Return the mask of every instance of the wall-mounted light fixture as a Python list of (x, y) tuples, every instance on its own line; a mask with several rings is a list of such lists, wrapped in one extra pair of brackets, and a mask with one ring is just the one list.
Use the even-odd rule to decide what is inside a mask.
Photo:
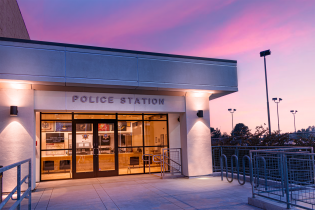
[(18, 107), (16, 106), (10, 106), (10, 116), (17, 116), (18, 114)]
[(198, 110), (197, 115), (199, 117), (203, 117), (203, 110)]

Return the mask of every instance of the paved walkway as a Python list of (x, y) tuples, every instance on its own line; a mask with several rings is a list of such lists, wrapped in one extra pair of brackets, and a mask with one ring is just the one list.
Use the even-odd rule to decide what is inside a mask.
[[(186, 179), (188, 178), (170, 179), (161, 179), (154, 175), (135, 175), (112, 177), (87, 179), (73, 180), (65, 180), (45, 182), (38, 183), (36, 190), (32, 195), (32, 209), (40, 210), (45, 209), (51, 210), (56, 209), (94, 209), (134, 209), (138, 210), (143, 209), (206, 209), (258, 209), (247, 204), (247, 199), (251, 194), (251, 189), (249, 184), (245, 184), (244, 186), (240, 186), (237, 182), (229, 183), (225, 180), (222, 182), (219, 177), (205, 177)], [(27, 199), (23, 204), (22, 209), (26, 209)]]

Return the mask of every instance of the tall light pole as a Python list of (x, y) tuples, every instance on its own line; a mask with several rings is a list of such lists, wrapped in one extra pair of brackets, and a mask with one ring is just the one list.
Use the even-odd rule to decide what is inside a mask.
[(277, 110), (278, 124), (278, 131), (280, 135), (280, 132), (279, 119), (278, 105), (280, 102), (281, 100), (282, 102), (282, 100), (280, 97), (278, 101), (278, 98), (272, 98), (272, 99), (277, 105)]
[(294, 118), (294, 122), (295, 134), (296, 132), (296, 128), (295, 119), (295, 115), (297, 112), (297, 110), (291, 110), (290, 112), (293, 114)]
[(228, 110), (232, 115), (232, 130), (233, 140), (234, 138), (233, 125), (233, 113), (237, 110), (235, 109), (228, 109)]
[(264, 60), (265, 74), (266, 90), (267, 104), (268, 121), (269, 131), (269, 135), (271, 135), (271, 130), (270, 117), (269, 106), (268, 91), (267, 79), (266, 64), (266, 59), (265, 57), (271, 54), (271, 51), (269, 50), (264, 51), (260, 52), (260, 57), (264, 57)]

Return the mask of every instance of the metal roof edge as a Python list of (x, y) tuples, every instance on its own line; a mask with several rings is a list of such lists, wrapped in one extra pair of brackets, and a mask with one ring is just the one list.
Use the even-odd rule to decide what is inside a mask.
[(199, 57), (193, 56), (178, 55), (172, 54), (159, 53), (142, 51), (129, 50), (121, 49), (108, 48), (102, 47), (91, 46), (72, 44), (60, 43), (43, 41), (31, 40), (21, 39), (2, 37), (0, 37), (0, 41), (6, 41), (22, 43), (38, 44), (45, 45), (57, 46), (66, 47), (95, 50), (106, 51), (137, 54), (166, 57), (176, 58), (189, 59), (199, 60), (212, 61), (220, 62), (233, 63), (237, 63), (237, 61), (235, 60), (220, 59), (214, 58)]

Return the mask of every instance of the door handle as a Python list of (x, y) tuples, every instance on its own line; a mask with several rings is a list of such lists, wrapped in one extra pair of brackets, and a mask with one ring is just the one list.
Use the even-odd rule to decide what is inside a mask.
[[(96, 155), (98, 155), (99, 154), (99, 148), (93, 148), (93, 155)], [(97, 154), (95, 153), (95, 150), (98, 150), (97, 153)]]

